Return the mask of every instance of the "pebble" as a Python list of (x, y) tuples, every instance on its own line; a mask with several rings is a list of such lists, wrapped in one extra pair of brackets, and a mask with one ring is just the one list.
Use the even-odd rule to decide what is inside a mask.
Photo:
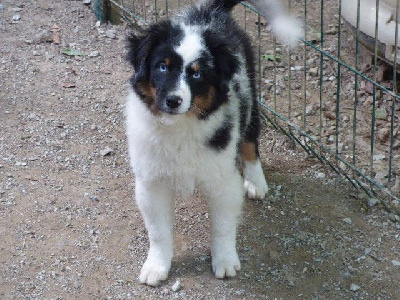
[(400, 261), (394, 260), (391, 261), (394, 266), (399, 267), (400, 267)]
[(320, 172), (316, 174), (316, 178), (319, 179), (324, 179), (326, 177), (324, 173)]
[(375, 198), (369, 198), (368, 201), (368, 206), (371, 207), (372, 207), (378, 204), (379, 202), (379, 200)]
[(112, 29), (110, 29), (105, 32), (105, 33), (107, 37), (112, 39), (116, 39), (116, 30)]
[(177, 292), (181, 287), (181, 283), (180, 280), (177, 280), (174, 284), (171, 289), (172, 289), (173, 292)]
[(291, 66), (291, 71), (299, 71), (303, 70), (303, 66), (293, 66), (292, 68)]
[(316, 67), (314, 68), (310, 68), (309, 71), (309, 75), (314, 76), (318, 76), (318, 68)]
[(104, 156), (110, 155), (115, 151), (109, 147), (108, 147), (104, 148), (104, 149), (100, 151), (100, 153), (103, 157)]
[(344, 222), (348, 224), (352, 224), (352, 222), (351, 218), (344, 218), (343, 221)]
[(390, 221), (395, 222), (396, 222), (400, 221), (400, 216), (396, 215), (398, 214), (390, 213), (388, 217)]
[(90, 5), (91, 4), (91, 0), (83, 0), (83, 4), (86, 5)]
[(375, 161), (384, 160), (386, 156), (384, 155), (386, 154), (377, 154), (373, 156), (373, 160)]
[(19, 14), (17, 14), (12, 17), (12, 21), (20, 21), (21, 17)]
[(360, 289), (360, 286), (357, 285), (352, 283), (350, 286), (350, 291), (356, 292), (357, 291)]
[(99, 51), (94, 51), (90, 53), (89, 56), (90, 57), (98, 57), (100, 55)]
[(34, 41), (38, 43), (42, 43), (53, 42), (53, 33), (51, 31), (47, 30), (42, 30), (42, 31), (35, 35)]

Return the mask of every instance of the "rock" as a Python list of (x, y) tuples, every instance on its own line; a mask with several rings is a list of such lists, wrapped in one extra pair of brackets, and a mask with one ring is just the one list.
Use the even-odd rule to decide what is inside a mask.
[(291, 66), (291, 71), (299, 71), (303, 70), (303, 66), (293, 66), (292, 68)]
[(110, 29), (105, 32), (105, 33), (107, 37), (112, 39), (116, 39), (116, 30), (112, 29)]
[(395, 222), (396, 222), (400, 221), (400, 216), (396, 215), (397, 214), (390, 213), (388, 217), (390, 221)]
[(104, 149), (100, 151), (100, 154), (103, 156), (111, 155), (114, 151), (114, 150), (108, 147), (104, 148)]
[(384, 160), (385, 158), (385, 154), (377, 154), (373, 156), (373, 160), (376, 161)]
[(171, 288), (173, 292), (177, 292), (181, 287), (181, 285), (180, 280), (177, 280)]
[(321, 172), (319, 172), (316, 174), (316, 178), (319, 179), (324, 179), (325, 178), (325, 174)]
[(323, 113), (326, 118), (330, 120), (335, 120), (336, 118), (336, 114), (334, 112), (328, 111), (324, 111), (324, 113)]
[(352, 222), (351, 218), (344, 218), (343, 221), (344, 222), (348, 224), (352, 224)]
[(400, 261), (394, 260), (391, 261), (394, 266), (399, 267), (400, 267)]
[(91, 52), (88, 56), (91, 57), (98, 57), (100, 55), (99, 51), (95, 51)]
[(97, 202), (99, 201), (99, 199), (96, 195), (92, 195), (91, 197), (90, 195), (90, 200)]
[(309, 116), (313, 114), (316, 110), (317, 108), (315, 104), (308, 104), (306, 107), (306, 115)]
[(379, 202), (379, 200), (375, 198), (369, 198), (368, 201), (368, 206), (371, 207), (372, 207), (378, 204)]
[(83, 0), (83, 4), (86, 5), (90, 5), (91, 4), (91, 0)]
[(318, 76), (318, 68), (316, 67), (312, 68), (310, 68), (309, 71), (309, 75), (312, 76)]
[(17, 22), (15, 21), (20, 21), (21, 17), (19, 14), (17, 14), (12, 17), (12, 21)]
[(360, 286), (357, 285), (352, 283), (350, 286), (350, 291), (356, 292), (357, 291), (360, 289)]
[(53, 42), (53, 33), (51, 31), (47, 30), (42, 30), (42, 31), (35, 35), (34, 40), (37, 43), (49, 43)]

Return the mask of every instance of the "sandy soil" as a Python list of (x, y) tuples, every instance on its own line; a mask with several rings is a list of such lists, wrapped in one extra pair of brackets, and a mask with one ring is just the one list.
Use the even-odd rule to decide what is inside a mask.
[[(269, 128), (264, 128), (261, 152), (267, 178), (272, 188), (266, 201), (246, 201), (238, 238), (242, 269), (235, 279), (215, 280), (210, 267), (208, 204), (198, 194), (188, 199), (178, 199), (176, 206), (176, 253), (169, 279), (160, 287), (152, 288), (138, 284), (137, 278), (146, 254), (148, 243), (142, 220), (133, 198), (133, 180), (127, 159), (123, 112), (127, 81), (132, 71), (124, 59), (126, 28), (98, 25), (90, 9), (79, 1), (22, 1), (0, 0), (0, 240), (0, 299), (308, 299), (400, 299), (400, 227), (393, 217), (377, 206), (369, 208), (363, 195), (332, 179), (329, 173), (299, 150), (291, 150), (290, 143)], [(62, 53), (66, 48), (79, 50), (82, 56), (69, 56)], [(181, 288), (173, 292), (172, 287), (179, 279)]]

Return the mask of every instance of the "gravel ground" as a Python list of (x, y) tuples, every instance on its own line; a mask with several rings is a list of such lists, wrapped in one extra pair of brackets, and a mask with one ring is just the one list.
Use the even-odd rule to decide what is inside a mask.
[(0, 299), (284, 299), (400, 299), (400, 226), (395, 216), (388, 214), (378, 206), (369, 207), (364, 196), (331, 179), (328, 171), (300, 152), (291, 149), (288, 141), (268, 128), (264, 128), (261, 153), (271, 191), (266, 201), (246, 201), (238, 238), (242, 269), (235, 279), (215, 280), (210, 267), (208, 204), (198, 194), (188, 199), (178, 199), (176, 207), (176, 252), (169, 279), (160, 287), (152, 288), (138, 284), (137, 278), (146, 254), (148, 243), (142, 220), (133, 198), (133, 181), (127, 159), (123, 112), (127, 81), (132, 71), (124, 60), (126, 29), (98, 23), (89, 8), (80, 1), (22, 1), (0, 0), (0, 256)]

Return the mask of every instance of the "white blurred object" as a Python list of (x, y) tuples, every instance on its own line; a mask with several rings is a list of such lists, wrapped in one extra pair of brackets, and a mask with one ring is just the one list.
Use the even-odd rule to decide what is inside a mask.
[(283, 5), (281, 0), (248, 0), (248, 2), (262, 14), (267, 20), (271, 25), (273, 31), (276, 36), (283, 42), (287, 45), (293, 47), (298, 44), (299, 39), (303, 37), (303, 33), (304, 31), (303, 26), (300, 21), (293, 16), (288, 13)]
[[(376, 22), (378, 22), (377, 39), (380, 43), (384, 44), (384, 49), (381, 49), (379, 56), (389, 62), (394, 64), (395, 48), (396, 26), (398, 19), (396, 23), (396, 14), (397, 0), (379, 0), (378, 20), (376, 17), (376, 0), (347, 0), (342, 2), (342, 16), (355, 30), (357, 27), (358, 1), (360, 1), (359, 31), (363, 33), (375, 41)], [(400, 28), (399, 26), (397, 52), (397, 63), (400, 63), (400, 53), (399, 49), (400, 37)], [(364, 44), (368, 43), (368, 41), (364, 41)], [(369, 49), (368, 45), (364, 45)]]

